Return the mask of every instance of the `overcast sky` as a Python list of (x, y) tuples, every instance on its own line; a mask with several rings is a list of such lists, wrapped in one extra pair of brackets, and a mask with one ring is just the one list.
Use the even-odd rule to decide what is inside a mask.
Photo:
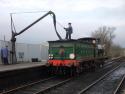
[[(125, 37), (124, 39), (125, 33), (125, 0), (0, 0), (0, 40), (4, 38), (4, 34), (6, 38), (6, 40), (10, 40), (11, 36), (10, 21), (10, 17), (9, 13), (26, 12), (44, 11), (48, 11), (50, 10), (54, 12), (56, 14), (57, 20), (59, 23), (66, 27), (68, 22), (71, 22), (73, 27), (74, 32), (72, 35), (73, 38), (78, 38), (88, 36), (90, 36), (92, 31), (96, 30), (99, 27), (105, 25), (105, 26), (116, 27), (116, 29), (114, 33), (116, 34), (116, 38), (113, 40), (117, 43), (125, 47)], [(47, 16), (47, 17), (36, 24), (28, 30), (19, 36), (17, 36), (17, 42), (26, 43), (40, 43), (51, 40), (57, 40), (58, 38), (55, 33), (51, 16)], [(47, 12), (42, 12), (38, 13), (33, 13), (17, 14), (13, 14), (13, 18), (16, 29), (17, 33), (18, 32), (34, 21), (38, 18), (45, 14)], [(60, 33), (63, 38), (65, 37), (65, 32), (63, 28), (61, 26), (57, 24), (57, 28), (59, 33)]]

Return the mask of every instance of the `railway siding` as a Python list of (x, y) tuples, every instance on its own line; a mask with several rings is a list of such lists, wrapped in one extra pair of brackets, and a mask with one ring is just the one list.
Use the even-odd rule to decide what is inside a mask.
[(115, 90), (117, 86), (121, 80), (125, 73), (125, 65), (121, 67), (116, 70), (102, 79), (101, 81), (97, 83), (87, 90), (84, 92), (79, 94), (113, 94), (113, 93)]
[(119, 60), (116, 62), (110, 63), (105, 65), (102, 69), (97, 69), (96, 72), (87, 72), (75, 78), (74, 81), (72, 81), (60, 87), (57, 87), (56, 89), (49, 91), (46, 93), (44, 94), (77, 94), (84, 88), (85, 88), (93, 82), (98, 79), (103, 75), (107, 73), (109, 73), (107, 72), (115, 68), (121, 64), (125, 63), (120, 61), (122, 60), (119, 61)]

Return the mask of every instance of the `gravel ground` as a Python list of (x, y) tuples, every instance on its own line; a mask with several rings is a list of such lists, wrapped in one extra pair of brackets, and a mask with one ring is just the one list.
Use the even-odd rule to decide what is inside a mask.
[[(123, 62), (118, 62), (118, 63), (111, 65), (103, 67), (105, 68), (99, 69), (98, 69), (94, 72), (88, 72), (84, 73), (81, 75), (75, 78), (74, 79), (74, 80), (62, 86), (48, 92), (45, 94), (76, 94), (84, 88), (86, 87), (91, 83), (96, 80), (107, 72), (114, 68), (115, 67), (122, 63)], [(93, 94), (95, 93), (90, 93)]]

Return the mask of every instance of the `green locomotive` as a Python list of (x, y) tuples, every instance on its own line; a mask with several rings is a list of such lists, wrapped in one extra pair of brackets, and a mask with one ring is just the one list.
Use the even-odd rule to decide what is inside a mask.
[(53, 41), (49, 41), (49, 58), (48, 63), (51, 68), (52, 68), (52, 72), (54, 69), (54, 73), (57, 72), (62, 72), (60, 73), (66, 72), (67, 68), (69, 71), (69, 68), (71, 72), (77, 72), (77, 73), (81, 72), (86, 69), (93, 69), (97, 66), (102, 66), (104, 62), (103, 62), (105, 58), (104, 53), (104, 49), (101, 48), (100, 50), (98, 47), (99, 43), (99, 39), (87, 37), (86, 38), (82, 38), (75, 40), (61, 40)]

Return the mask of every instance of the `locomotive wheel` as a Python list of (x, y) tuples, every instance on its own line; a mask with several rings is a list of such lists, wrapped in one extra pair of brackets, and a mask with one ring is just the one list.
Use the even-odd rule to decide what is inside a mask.
[(72, 76), (72, 67), (67, 67), (66, 65), (65, 70), (65, 75), (68, 76)]
[(49, 75), (53, 75), (54, 67), (53, 66), (49, 66), (47, 69), (47, 71)]
[(71, 74), (71, 76), (75, 76), (77, 73), (77, 67), (73, 66), (70, 68), (72, 69)]

